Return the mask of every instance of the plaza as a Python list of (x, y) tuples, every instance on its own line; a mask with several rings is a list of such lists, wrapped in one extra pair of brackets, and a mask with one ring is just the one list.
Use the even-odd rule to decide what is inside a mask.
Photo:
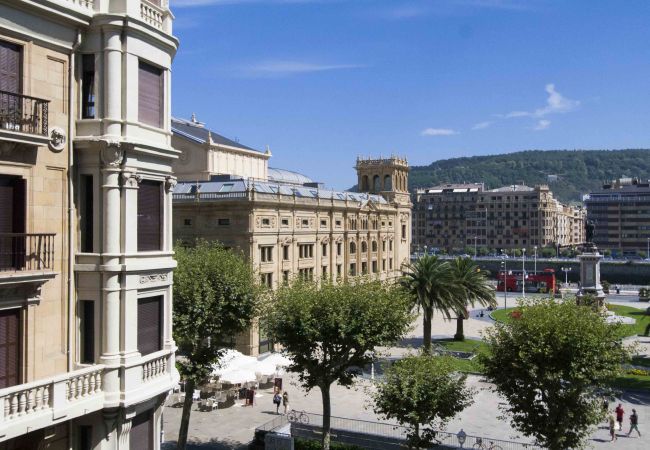
[[(195, 405), (190, 419), (188, 449), (244, 449), (252, 439), (255, 429), (276, 417), (275, 408), (272, 402), (272, 389), (259, 390), (254, 407), (243, 407), (241, 399), (236, 406), (210, 412), (200, 412)], [(467, 384), (477, 390), (473, 404), (448, 423), (445, 431), (456, 434), (461, 428), (468, 434), (481, 437), (525, 443), (531, 443), (532, 439), (521, 435), (509, 425), (508, 421), (499, 417), (498, 407), (503, 401), (479, 375), (468, 375)], [(645, 449), (650, 445), (648, 422), (650, 415), (650, 392), (629, 391), (610, 405), (611, 410), (620, 402), (626, 412), (623, 431), (618, 432), (618, 441), (609, 443), (609, 434), (604, 422), (592, 435), (588, 444), (597, 449), (606, 448)], [(373, 389), (372, 382), (360, 378), (353, 389), (347, 389), (337, 385), (332, 386), (332, 416), (369, 421), (384, 421), (373, 412), (368, 392)], [(306, 394), (297, 384), (295, 375), (285, 374), (283, 380), (290, 396), (290, 408), (317, 414), (322, 412), (321, 394), (317, 388)], [(182, 408), (164, 407), (164, 424), (166, 448), (172, 449), (178, 433)], [(482, 331), (494, 323), (486, 314), (480, 318), (480, 309), (470, 310), (470, 317), (465, 324), (466, 339), (479, 339)], [(387, 354), (397, 356), (410, 352), (421, 342), (422, 332), (421, 320), (417, 320), (407, 337), (398, 347), (386, 349)], [(447, 321), (439, 314), (435, 314), (433, 325), (433, 339), (450, 338), (456, 331), (456, 320)], [(629, 427), (628, 418), (632, 408), (636, 409), (640, 419), (641, 438), (625, 437)], [(630, 296), (612, 296), (610, 302), (639, 308), (645, 306)], [(637, 337), (640, 354), (650, 355), (650, 337)], [(514, 306), (517, 296), (511, 292), (508, 296), (508, 306)], [(504, 296), (498, 295), (499, 308), (504, 307)]]

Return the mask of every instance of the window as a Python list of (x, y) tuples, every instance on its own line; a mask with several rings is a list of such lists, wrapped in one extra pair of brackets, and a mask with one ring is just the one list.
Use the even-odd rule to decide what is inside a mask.
[(273, 246), (260, 246), (260, 261), (263, 262), (272, 262), (273, 260)]
[(361, 246), (361, 251), (362, 253), (366, 253), (368, 249), (367, 244), (365, 241), (362, 241)]
[(270, 219), (268, 218), (262, 218), (261, 221), (262, 226), (270, 226)]
[(82, 59), (82, 119), (88, 119), (95, 118), (95, 54), (83, 54)]
[(382, 271), (386, 271), (386, 259), (382, 259)]
[(385, 252), (386, 250), (386, 241), (382, 241), (382, 251)]
[(350, 275), (352, 276), (356, 276), (356, 263), (351, 263), (350, 266)]
[[(0, 89), (11, 93), (20, 94), (21, 92), (22, 69), (21, 58), (21, 47), (12, 43), (0, 41)], [(16, 105), (8, 98), (3, 100), (2, 105), (2, 109), (13, 109)]]
[(93, 450), (92, 430), (92, 426), (87, 425), (83, 425), (78, 427), (79, 443), (79, 450)]
[(371, 246), (372, 253), (373, 252), (377, 252), (378, 250), (378, 246), (376, 241), (372, 241)]
[(138, 299), (138, 310), (137, 315), (138, 331), (137, 340), (138, 350), (143, 356), (161, 350), (162, 346), (162, 309), (163, 295)]
[(321, 219), (320, 224), (321, 228), (326, 228), (327, 226), (327, 220), (325, 219)]
[(389, 251), (393, 251), (393, 241), (391, 241), (393, 240), (389, 241)]
[(337, 255), (337, 256), (341, 256), (342, 254), (342, 245), (339, 241), (339, 243), (336, 243)]
[(137, 415), (132, 421), (131, 430), (129, 434), (129, 448), (134, 449), (153, 450), (153, 430), (154, 432), (151, 410)]
[(189, 227), (193, 226), (192, 225), (192, 219), (186, 219), (188, 218), (184, 219), (184, 226)]
[(283, 259), (284, 261), (288, 261), (290, 258), (290, 246), (288, 245), (284, 245), (283, 248)]
[(402, 239), (406, 239), (406, 224), (402, 224), (401, 229), (401, 237)]
[(335, 222), (335, 224), (337, 228), (341, 227), (341, 220), (338, 220), (338, 218)]
[(309, 225), (309, 220), (307, 219), (302, 219), (302, 223), (301, 221), (303, 227), (308, 227)]
[(164, 100), (163, 79), (163, 74), (162, 70), (141, 61), (139, 64), (138, 99), (138, 120), (142, 123), (156, 127), (162, 127), (162, 121)]
[(299, 258), (303, 259), (304, 258), (313, 258), (313, 249), (314, 245), (312, 244), (299, 244)]
[(372, 263), (372, 273), (377, 273), (378, 271), (378, 262), (375, 260), (373, 260)]
[(138, 251), (152, 251), (161, 250), (161, 237), (162, 191), (162, 183), (157, 181), (147, 180), (142, 180), (138, 192), (137, 204), (138, 210), (138, 228), (137, 232), (138, 238)]
[(328, 244), (327, 243), (323, 243), (325, 244), (322, 244), (322, 257), (326, 257), (327, 255)]
[(0, 389), (10, 387), (19, 384), (20, 380), (21, 352), (20, 345), (21, 328), (20, 323), (20, 309), (16, 308), (0, 311)]
[(281, 220), (281, 225), (284, 226), (289, 226), (289, 219), (285, 218), (284, 218), (282, 219)]
[(230, 219), (228, 218), (222, 218), (218, 219), (218, 225), (221, 226), (229, 226), (230, 224)]
[(336, 267), (336, 271), (337, 277), (341, 277), (342, 273), (342, 266), (341, 264), (337, 264)]
[(328, 273), (328, 266), (323, 265), (321, 269), (322, 275), (323, 277), (327, 277)]
[(80, 248), (81, 252), (89, 253), (93, 252), (93, 207), (94, 203), (93, 200), (94, 184), (92, 175), (80, 175), (79, 198), (79, 218), (80, 240)]
[(83, 300), (79, 302), (80, 334), (80, 353), (79, 362), (83, 364), (93, 364), (95, 361), (95, 302)]
[(262, 273), (261, 276), (261, 284), (266, 287), (271, 288), (273, 287), (273, 274), (271, 273)]
[(350, 248), (349, 253), (352, 254), (356, 254), (356, 244), (354, 242), (350, 242)]
[(286, 282), (284, 283), (289, 282), (290, 274), (291, 273), (287, 270), (286, 270), (284, 271), (283, 272), (283, 281)]
[(302, 280), (307, 281), (312, 281), (313, 279), (313, 268), (302, 268), (304, 269), (299, 269), (299, 276)]
[(393, 268), (393, 258), (389, 258), (389, 270), (392, 270)]
[(222, 193), (226, 193), (231, 192), (234, 186), (234, 183), (225, 183), (220, 187), (219, 192)]
[(368, 271), (367, 262), (363, 261), (361, 267), (361, 273), (364, 275), (368, 273)]

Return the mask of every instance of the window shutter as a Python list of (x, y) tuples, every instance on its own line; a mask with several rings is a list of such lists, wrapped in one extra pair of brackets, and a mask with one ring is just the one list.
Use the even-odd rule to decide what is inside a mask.
[(139, 85), (138, 89), (139, 95), (139, 121), (146, 124), (158, 127), (162, 126), (163, 95), (162, 82), (162, 70), (142, 62), (139, 62)]
[(20, 355), (20, 309), (0, 310), (0, 389), (13, 386), (19, 383)]
[(21, 67), (20, 60), (21, 50), (20, 46), (8, 42), (0, 41), (0, 90), (16, 93), (20, 93), (21, 75)]
[(140, 184), (138, 191), (138, 228), (137, 232), (138, 238), (138, 251), (152, 251), (161, 250), (161, 214), (162, 210), (161, 206), (162, 198), (162, 183), (149, 180), (143, 180)]
[(131, 449), (146, 450), (153, 450), (153, 422), (151, 419), (151, 412), (147, 411), (136, 416), (132, 421), (132, 425), (129, 440), (130, 440), (129, 445)]
[(157, 296), (140, 299), (138, 301), (138, 315), (137, 319), (138, 325), (138, 349), (142, 356), (161, 350), (162, 330), (161, 324), (162, 320), (162, 296)]
[(26, 231), (26, 180), (21, 178), (16, 178), (13, 182), (13, 220), (12, 227), (14, 233), (25, 233)]

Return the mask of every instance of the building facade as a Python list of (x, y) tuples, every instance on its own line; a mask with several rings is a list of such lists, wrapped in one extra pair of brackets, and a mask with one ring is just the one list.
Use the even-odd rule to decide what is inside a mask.
[(584, 240), (584, 211), (580, 208), (560, 204), (546, 185), (531, 187), (520, 185), (513, 185), (487, 191), (482, 183), (467, 184), (449, 184), (418, 190), (415, 195), (413, 225), (413, 249), (420, 252), (425, 248), (459, 252), (469, 248), (498, 250), (551, 247), (565, 247), (581, 244)]
[(587, 218), (595, 223), (594, 242), (600, 250), (609, 250), (616, 256), (627, 256), (644, 255), (648, 257), (648, 247), (650, 243), (650, 181), (633, 178), (622, 178), (604, 184), (602, 189), (591, 193), (585, 198), (585, 204), (587, 208)]
[(178, 377), (174, 367), (175, 346), (171, 334), (171, 294), (173, 261), (171, 243), (171, 191), (175, 184), (170, 167), (178, 154), (171, 146), (170, 109), (170, 66), (178, 44), (171, 31), (172, 17), (165, 0), (0, 0), (0, 403), (0, 449), (160, 449), (162, 403)]
[[(195, 121), (174, 120), (173, 144), (184, 153), (174, 165), (174, 171), (180, 181), (174, 194), (174, 238), (191, 244), (196, 238), (221, 241), (226, 247), (238, 249), (250, 260), (262, 284), (272, 288), (297, 277), (315, 280), (323, 278), (344, 279), (365, 274), (382, 280), (399, 276), (402, 265), (408, 262), (410, 243), (410, 201), (406, 186), (409, 167), (404, 159), (358, 159), (356, 165), (362, 192), (346, 192), (324, 189), (322, 185), (298, 173), (266, 167), (271, 152), (259, 152), (218, 135)], [(237, 349), (247, 354), (256, 355), (269, 350), (270, 344), (256, 324), (250, 331), (236, 339)], [(363, 184), (363, 180), (382, 180), (373, 185)], [(237, 167), (239, 172), (230, 174)]]

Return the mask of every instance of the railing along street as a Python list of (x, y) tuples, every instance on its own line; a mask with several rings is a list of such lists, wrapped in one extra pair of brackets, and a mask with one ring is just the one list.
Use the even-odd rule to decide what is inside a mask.
[(7, 91), (0, 90), (0, 128), (7, 130), (36, 135), (48, 136), (48, 108), (49, 100), (42, 99), (28, 96)]
[(54, 263), (54, 241), (55, 233), (0, 233), (0, 272), (13, 272), (39, 270), (52, 270)]

